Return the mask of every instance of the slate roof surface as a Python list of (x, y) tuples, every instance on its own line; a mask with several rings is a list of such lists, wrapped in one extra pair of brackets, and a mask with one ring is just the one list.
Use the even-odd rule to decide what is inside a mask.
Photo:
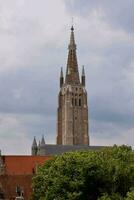
[(48, 155), (46, 156), (52, 155), (56, 155), (61, 154), (67, 152), (82, 150), (96, 150), (98, 149), (105, 148), (105, 146), (95, 146), (79, 145), (59, 145), (45, 144), (44, 148), (42, 150), (41, 148), (40, 155)]
[(16, 156), (12, 155), (14, 156), (2, 156), (4, 160), (5, 168), (5, 170), (6, 174), (11, 175), (33, 174), (33, 170), (36, 170), (36, 167), (39, 165), (41, 165), (47, 160), (52, 158), (49, 156), (26, 156), (22, 155)]

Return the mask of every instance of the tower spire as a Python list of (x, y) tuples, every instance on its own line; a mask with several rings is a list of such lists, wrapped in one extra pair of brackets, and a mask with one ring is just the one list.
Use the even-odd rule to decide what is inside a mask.
[(74, 33), (74, 28), (72, 25), (71, 29), (70, 42), (68, 48), (69, 51), (68, 52), (67, 68), (66, 73), (66, 78), (65, 83), (68, 84), (78, 84), (80, 83), (79, 76), (78, 66), (77, 62), (76, 47)]
[[(89, 145), (88, 124), (88, 111), (87, 98), (87, 94), (85, 86), (85, 77), (84, 66), (83, 68), (81, 76), (81, 81), (80, 81), (77, 61), (76, 50), (76, 46), (74, 34), (74, 28), (72, 25), (71, 30), (70, 40), (68, 48), (68, 54), (67, 67), (66, 72), (65, 81), (62, 86), (62, 81), (61, 81), (61, 85), (58, 97), (57, 121), (57, 144), (60, 145)], [(61, 78), (60, 80), (62, 80), (62, 71), (61, 74)]]

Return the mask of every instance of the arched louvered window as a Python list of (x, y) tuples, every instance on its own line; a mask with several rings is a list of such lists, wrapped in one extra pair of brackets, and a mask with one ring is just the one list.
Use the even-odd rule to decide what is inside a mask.
[(77, 99), (75, 97), (75, 106), (77, 106)]

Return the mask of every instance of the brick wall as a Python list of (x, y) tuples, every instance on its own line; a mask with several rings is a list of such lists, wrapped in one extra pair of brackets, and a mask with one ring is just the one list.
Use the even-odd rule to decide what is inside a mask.
[(32, 191), (32, 178), (36, 170), (37, 166), (41, 165), (47, 160), (51, 158), (52, 157), (42, 156), (3, 156), (5, 172), (0, 174), (0, 189), (4, 194), (5, 199), (7, 200), (11, 200), (15, 199), (16, 195), (16, 187), (18, 186), (22, 188), (24, 192), (24, 200), (30, 200), (30, 198)]
[(31, 188), (32, 179), (32, 175), (2, 175), (0, 176), (0, 180), (2, 187), (2, 191), (3, 189), (5, 199), (14, 199), (15, 196), (16, 198), (16, 186), (19, 186), (23, 188), (24, 192), (24, 198), (25, 200), (29, 200), (32, 192), (32, 186)]

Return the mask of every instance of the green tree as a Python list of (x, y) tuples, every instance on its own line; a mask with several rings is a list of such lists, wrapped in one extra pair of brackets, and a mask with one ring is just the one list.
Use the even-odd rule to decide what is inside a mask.
[(125, 198), (121, 197), (122, 196), (117, 193), (114, 193), (110, 195), (106, 194), (102, 195), (98, 200), (122, 200)]
[(127, 193), (127, 198), (124, 200), (134, 200), (134, 187), (133, 189), (130, 189), (132, 190)]
[(84, 151), (78, 152), (64, 153), (63, 155), (57, 156), (50, 160), (46, 162), (43, 166), (39, 167), (37, 175), (33, 179), (33, 190), (34, 190), (32, 198), (34, 200), (95, 200), (99, 199), (104, 200), (112, 200), (114, 199), (121, 200), (126, 197), (127, 192), (134, 186), (134, 153), (131, 148), (126, 146), (122, 146), (118, 147), (116, 146), (94, 151)]

